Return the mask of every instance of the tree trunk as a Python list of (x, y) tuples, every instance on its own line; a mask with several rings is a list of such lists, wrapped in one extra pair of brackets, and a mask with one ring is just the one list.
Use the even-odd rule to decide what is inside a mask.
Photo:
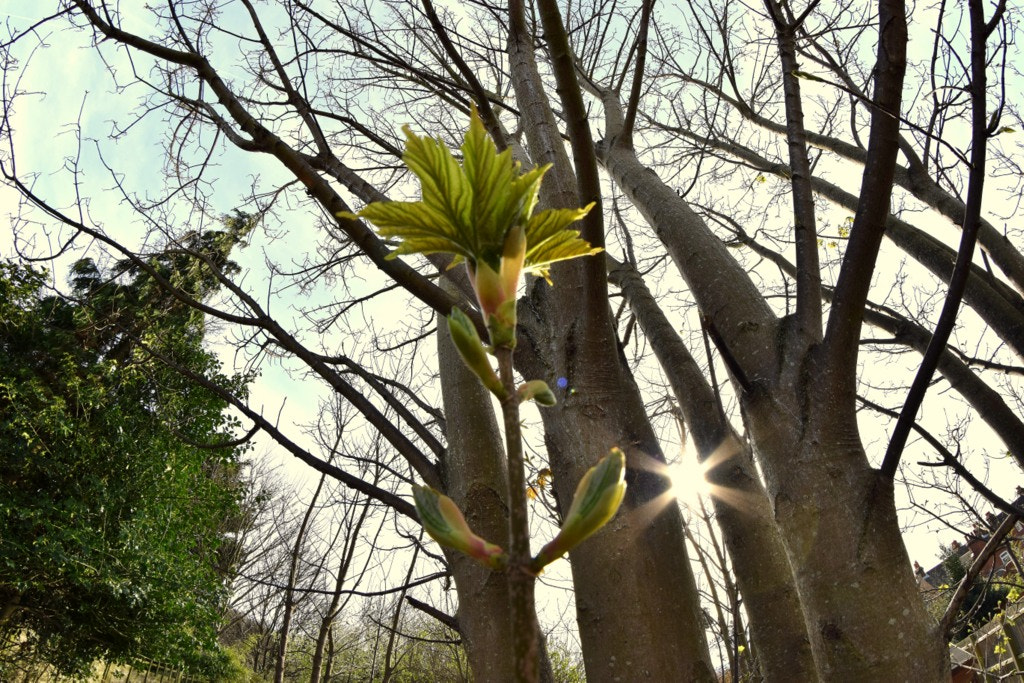
[(698, 459), (709, 466), (706, 477), (712, 488), (712, 499), (717, 521), (734, 566), (737, 583), (746, 607), (755, 655), (767, 681), (818, 681), (792, 572), (781, 537), (773, 519), (772, 508), (753, 462), (749, 445), (742, 442), (726, 421), (714, 394), (703, 374), (635, 269), (623, 264), (611, 266), (610, 280), (620, 286), (670, 383), (698, 449)]
[[(893, 495), (893, 484), (869, 465), (857, 431), (855, 411), (827, 403), (828, 372), (812, 373), (806, 402), (782, 401), (777, 390), (772, 397), (757, 395), (744, 399), (745, 418), (766, 478), (767, 486), (795, 575), (811, 643), (822, 681), (949, 681), (948, 654), (920, 595), (899, 529)], [(802, 405), (810, 406), (807, 413), (800, 411)]]
[[(826, 389), (825, 373), (806, 370), (801, 347), (792, 344), (749, 279), (695, 212), (627, 149), (614, 145), (602, 150), (604, 165), (662, 240), (714, 329), (744, 400), (748, 432), (767, 479), (769, 498), (789, 556), (818, 673), (824, 681), (892, 680), (930, 681), (948, 679), (947, 657), (925, 613), (899, 533), (891, 487), (879, 481), (868, 465), (855, 426), (833, 424), (855, 419), (854, 397), (796, 400), (792, 382), (806, 383), (805, 391)], [(792, 385), (788, 388), (777, 375), (784, 372)]]
[[(652, 471), (665, 460), (648, 421), (641, 396), (621, 357), (610, 318), (604, 282), (603, 262), (590, 257), (552, 268), (553, 290), (539, 280), (531, 283), (530, 296), (520, 304), (520, 342), (516, 352), (517, 366), (525, 378), (546, 380), (552, 387), (563, 376), (574, 391), (561, 394), (558, 405), (541, 412), (557, 500), (564, 511), (569, 508), (576, 486), (586, 471), (614, 445), (626, 453), (628, 491), (617, 518), (570, 553), (580, 637), (588, 680), (714, 681), (697, 592), (686, 549), (681, 514), (665, 495), (667, 480)], [(533, 57), (533, 39), (526, 31), (522, 3), (516, 0), (510, 4), (509, 60), (516, 97), (533, 164), (554, 163), (541, 188), (541, 203), (548, 208), (580, 206), (576, 181)]]
[[(669, 483), (659, 472), (665, 459), (653, 434), (635, 383), (621, 365), (617, 348), (602, 350), (586, 338), (579, 315), (580, 292), (574, 291), (565, 268), (553, 276), (558, 284), (553, 290), (539, 283), (521, 315), (530, 349), (517, 348), (524, 376), (542, 378), (554, 387), (559, 376), (568, 379), (568, 389), (559, 393), (559, 405), (542, 411), (548, 459), (560, 510), (567, 510), (578, 482), (587, 470), (614, 445), (624, 450), (627, 458), (627, 494), (619, 513), (606, 527), (569, 553), (576, 594), (577, 618), (588, 680), (711, 681), (714, 675), (704, 635), (704, 621), (686, 548), (680, 510), (666, 493)], [(548, 312), (543, 321), (532, 316), (538, 309)], [(561, 291), (558, 300), (548, 299)]]
[(324, 680), (329, 680), (329, 673), (330, 655), (326, 671), (323, 665), (325, 648), (337, 616), (341, 612), (348, 600), (342, 603), (341, 598), (344, 585), (348, 577), (351, 564), (355, 555), (361, 529), (371, 508), (371, 500), (367, 498), (358, 517), (348, 531), (341, 560), (338, 569), (333, 593), (320, 625), (311, 662), (310, 683), (320, 683), (322, 670)]
[[(438, 325), (438, 359), (446, 422), (448, 445), (444, 460), (442, 476), (447, 486), (447, 493), (459, 506), (471, 528), (480, 536), (507, 549), (508, 535), (507, 471), (503, 459), (504, 449), (490, 394), (466, 366), (452, 343), (444, 319)], [(475, 681), (514, 681), (511, 625), (507, 579), (505, 575), (482, 566), (463, 553), (445, 551), (455, 581), (459, 598), (458, 623)], [(548, 681), (552, 679), (550, 663), (542, 648), (541, 678)]]
[(311, 500), (305, 512), (298, 529), (290, 560), (288, 580), (285, 590), (283, 614), (280, 632), (280, 641), (275, 662), (274, 683), (283, 683), (289, 633), (294, 605), (294, 591), (298, 576), (299, 557), (305, 537), (317, 500), (326, 480), (326, 474), (322, 474), (320, 478)]

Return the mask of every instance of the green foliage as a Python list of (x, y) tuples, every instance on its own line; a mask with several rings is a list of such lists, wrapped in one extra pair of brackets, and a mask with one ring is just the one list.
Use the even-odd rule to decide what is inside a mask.
[[(405, 609), (395, 639), (391, 661), (390, 681), (394, 683), (465, 683), (473, 680), (464, 648), (457, 634), (435, 620), (413, 610)], [(330, 664), (331, 680), (373, 683), (384, 681), (385, 655), (391, 632), (381, 626), (383, 615), (392, 613), (394, 605), (379, 603), (369, 607), (362, 617), (348, 622), (336, 622), (333, 628), (334, 657)], [(556, 638), (549, 638), (547, 644), (556, 683), (582, 683), (586, 680), (580, 654)], [(289, 641), (287, 680), (306, 681), (310, 674), (310, 654), (315, 646), (311, 638), (299, 631)], [(261, 647), (259, 634), (252, 634), (230, 648), (237, 662), (249, 662), (265, 658), (252, 656)], [(273, 665), (257, 673), (247, 668), (248, 675), (230, 679), (232, 683), (253, 683), (273, 680)]]
[(225, 664), (217, 679), (218, 683), (258, 683), (262, 680), (260, 676), (251, 670), (246, 662), (247, 654), (251, 651), (259, 637), (259, 634), (251, 634), (244, 639), (223, 649), (225, 657)]
[[(146, 271), (120, 263), (107, 275), (87, 259), (73, 267), (71, 299), (47, 294), (45, 273), (12, 263), (0, 263), (0, 610), (0, 642), (7, 657), (38, 658), (66, 674), (81, 672), (95, 658), (118, 662), (139, 656), (211, 675), (226, 668), (227, 660), (215, 647), (215, 628), (225, 592), (219, 549), (236, 506), (237, 447), (229, 444), (235, 424), (225, 414), (225, 403), (152, 356), (149, 349), (183, 368), (237, 391), (243, 391), (242, 380), (223, 377), (216, 359), (202, 348), (203, 320), (194, 310), (167, 295)], [(150, 260), (152, 269), (198, 299), (208, 295), (217, 284), (211, 269), (192, 255), (177, 249)], [(189, 244), (219, 266), (228, 267), (227, 253), (242, 233), (229, 230), (196, 235)]]
[(945, 550), (945, 553), (942, 562), (943, 567), (949, 580), (948, 584), (954, 587), (960, 583), (967, 572), (967, 567), (965, 567), (963, 561), (958, 552), (952, 549)]
[(561, 643), (552, 639), (548, 639), (547, 648), (553, 672), (553, 680), (557, 683), (586, 683), (586, 677), (583, 662), (579, 653), (570, 651)]

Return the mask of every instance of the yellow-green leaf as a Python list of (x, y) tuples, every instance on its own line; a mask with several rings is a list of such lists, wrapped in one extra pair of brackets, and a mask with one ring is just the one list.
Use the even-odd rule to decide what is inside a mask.
[(474, 235), (469, 226), (473, 191), (462, 169), (447, 147), (439, 140), (416, 136), (407, 125), (403, 129), (407, 139), (403, 160), (421, 181), (421, 201), (441, 218), (445, 219), (448, 225), (461, 241), (467, 241), (471, 247)]
[(461, 149), (463, 160), (461, 166), (441, 140), (418, 136), (405, 126), (406, 149), (403, 159), (421, 182), (421, 200), (412, 202), (381, 202), (368, 205), (358, 215), (374, 223), (382, 236), (401, 240), (394, 254), (450, 252), (472, 264), (482, 260), (498, 271), (507, 235), (514, 226), (526, 225), (527, 251), (525, 269), (545, 276), (550, 263), (596, 252), (568, 226), (586, 214), (590, 208), (545, 211), (533, 216), (538, 199), (540, 183), (549, 166), (538, 167), (521, 174), (519, 164), (513, 161), (510, 149), (499, 154), (474, 109)]
[(567, 229), (569, 225), (582, 218), (594, 207), (592, 203), (581, 209), (558, 209), (542, 211), (531, 218), (526, 229), (527, 240), (526, 267), (527, 271), (540, 275), (546, 275), (549, 265), (555, 262), (598, 253), (603, 249), (591, 247), (589, 243), (579, 237), (579, 232), (574, 229)]

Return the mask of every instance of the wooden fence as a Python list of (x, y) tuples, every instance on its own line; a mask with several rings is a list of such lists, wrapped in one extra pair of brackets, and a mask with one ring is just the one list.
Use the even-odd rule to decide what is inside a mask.
[(954, 669), (954, 680), (975, 683), (990, 683), (1003, 682), (1024, 683), (1024, 602), (1018, 602), (1010, 607), (1001, 615), (956, 645), (953, 649), (955, 664), (957, 651), (962, 652), (961, 675), (957, 676)]
[[(209, 683), (205, 677), (173, 669), (155, 662), (144, 660), (137, 660), (129, 664), (96, 663), (90, 676), (84, 679), (85, 683)], [(48, 665), (29, 664), (13, 675), (17, 677), (5, 683), (81, 683), (83, 679), (74, 679), (60, 676)]]

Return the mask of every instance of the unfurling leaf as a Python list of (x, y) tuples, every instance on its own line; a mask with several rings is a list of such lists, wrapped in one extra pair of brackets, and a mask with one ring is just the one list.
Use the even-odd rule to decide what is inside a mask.
[[(546, 276), (549, 265), (557, 261), (598, 253), (601, 248), (593, 248), (568, 226), (585, 215), (592, 208), (545, 210), (534, 215), (541, 180), (549, 166), (536, 167), (520, 175), (520, 165), (513, 161), (510, 150), (498, 152), (474, 109), (461, 149), (464, 162), (460, 165), (445, 144), (439, 140), (420, 137), (405, 126), (406, 148), (403, 160), (421, 181), (421, 200), (414, 202), (374, 202), (357, 214), (374, 223), (382, 236), (402, 240), (394, 254), (449, 252), (473, 265), (484, 262), (495, 272), (505, 274), (506, 290), (514, 291), (521, 269)], [(515, 227), (523, 228), (525, 240), (524, 260), (515, 268), (503, 268), (501, 261), (508, 257), (509, 237)]]
[(531, 563), (531, 570), (539, 573), (541, 569), (573, 548), (604, 526), (616, 513), (624, 496), (626, 485), (624, 480), (625, 456), (621, 450), (613, 448), (610, 453), (589, 470), (578, 484), (571, 507), (566, 515), (561, 529), (555, 538), (544, 547)]
[(532, 380), (518, 387), (517, 393), (521, 402), (533, 400), (539, 405), (547, 407), (555, 405), (557, 401), (554, 394), (548, 386), (543, 380)]
[(825, 79), (810, 73), (798, 70), (794, 70), (790, 73), (794, 76), (801, 79), (819, 82), (825, 83), (829, 82)]
[(501, 547), (491, 543), (473, 533), (456, 504), (448, 497), (429, 487), (413, 486), (415, 505), (423, 527), (431, 537), (441, 545), (455, 549), (494, 569), (503, 569), (507, 563), (507, 556)]

